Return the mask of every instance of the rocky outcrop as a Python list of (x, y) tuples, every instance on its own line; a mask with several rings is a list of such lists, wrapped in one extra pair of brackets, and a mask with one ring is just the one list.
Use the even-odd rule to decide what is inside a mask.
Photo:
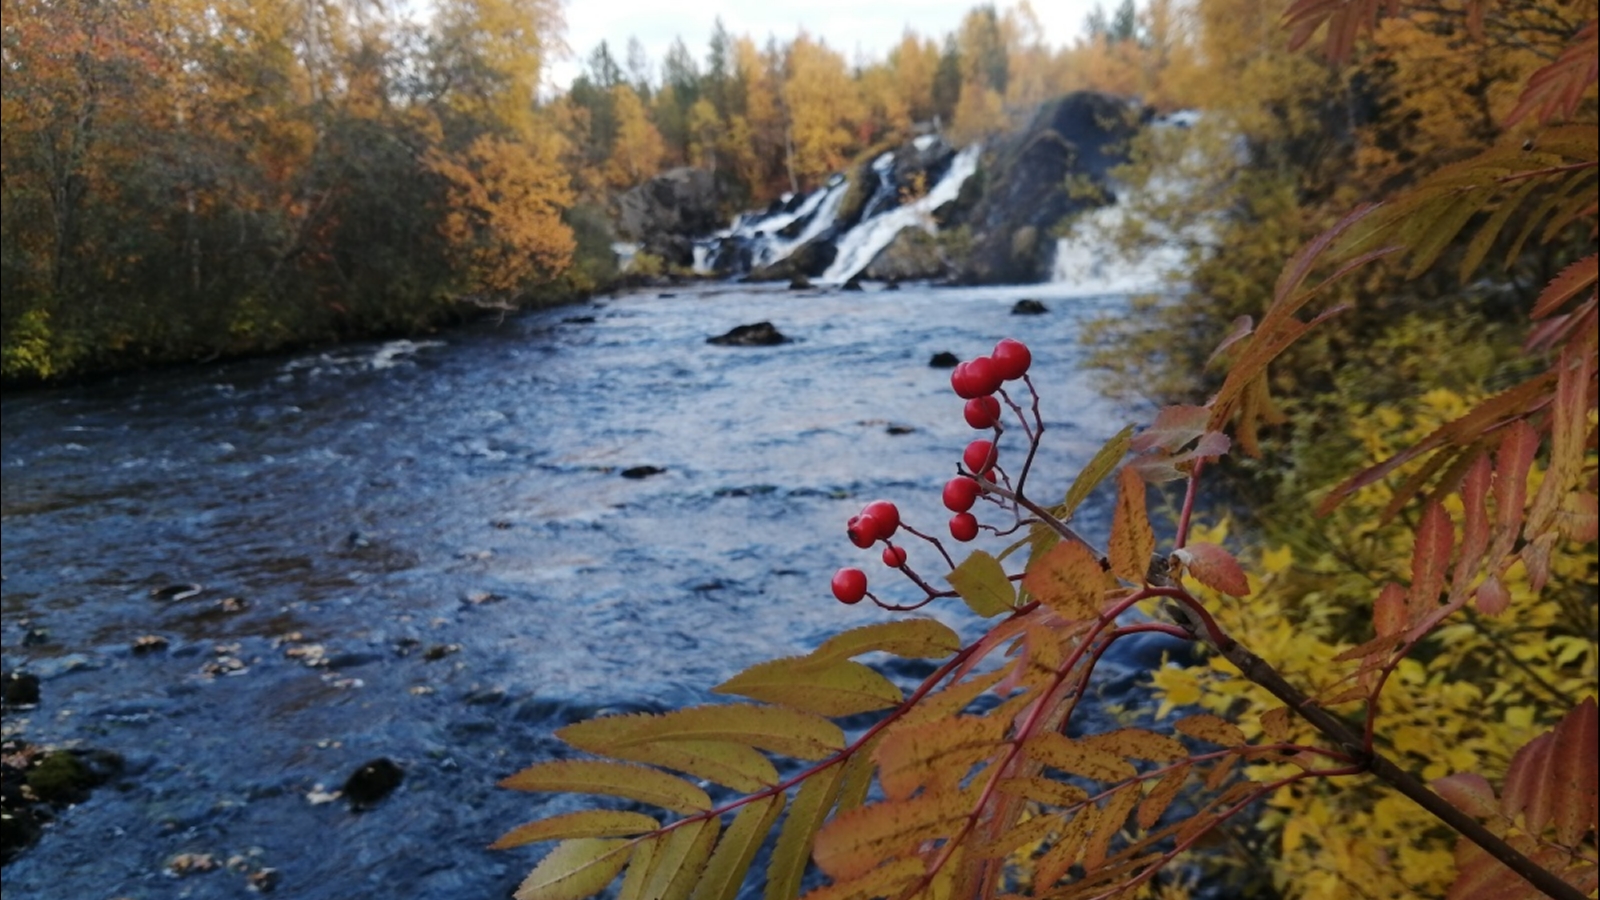
[(623, 194), (617, 201), (617, 234), (623, 239), (640, 244), (643, 251), (662, 258), (673, 266), (688, 267), (693, 264), (693, 239), (711, 234), (723, 225), (715, 179), (712, 173), (701, 169), (682, 167), (669, 170)]
[(799, 247), (788, 256), (767, 266), (757, 268), (748, 275), (749, 281), (790, 281), (800, 277), (813, 278), (824, 273), (837, 255), (837, 248), (834, 241), (837, 234), (830, 228), (827, 232)]
[(1031, 283), (1049, 278), (1054, 246), (1050, 230), (1065, 217), (1115, 200), (1105, 181), (1111, 168), (1125, 160), (1126, 144), (1138, 127), (1137, 115), (1125, 102), (1100, 93), (1076, 92), (1043, 105), (1025, 130), (1000, 138), (986, 152), (962, 199), (971, 200), (969, 207), (942, 210), (946, 225), (966, 225), (972, 236), (971, 253), (958, 262), (957, 280), (967, 283)]
[(952, 273), (951, 264), (937, 238), (919, 227), (911, 226), (901, 230), (895, 237), (863, 271), (867, 279), (887, 281), (944, 279)]

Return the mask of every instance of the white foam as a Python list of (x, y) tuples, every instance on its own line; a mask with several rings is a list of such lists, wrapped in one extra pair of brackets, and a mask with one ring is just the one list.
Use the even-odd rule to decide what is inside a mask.
[(878, 254), (906, 227), (920, 227), (929, 233), (937, 231), (932, 216), (933, 210), (957, 197), (962, 185), (975, 171), (982, 145), (974, 144), (963, 150), (954, 157), (946, 174), (928, 193), (912, 202), (884, 212), (864, 221), (838, 240), (835, 260), (817, 281), (832, 284), (843, 283), (867, 267)]

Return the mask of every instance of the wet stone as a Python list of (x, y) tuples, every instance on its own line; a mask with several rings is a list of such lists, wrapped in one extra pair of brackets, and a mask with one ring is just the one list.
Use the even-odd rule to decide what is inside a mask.
[(40, 679), (31, 673), (9, 672), (4, 675), (3, 701), (5, 707), (36, 705), (40, 702)]
[(404, 774), (400, 766), (385, 756), (367, 762), (354, 771), (346, 781), (342, 790), (343, 796), (350, 800), (353, 808), (359, 810), (372, 806), (382, 800), (397, 788), (403, 780)]
[(1011, 313), (1014, 315), (1041, 315), (1049, 312), (1049, 309), (1040, 301), (1033, 299), (1023, 299), (1016, 302), (1012, 308)]
[(638, 480), (665, 473), (667, 470), (663, 468), (649, 465), (629, 467), (621, 471), (621, 477)]
[(939, 351), (932, 356), (929, 362), (930, 367), (938, 369), (944, 369), (953, 368), (959, 364), (960, 360), (955, 354), (947, 351)]
[(790, 338), (782, 334), (771, 322), (764, 321), (756, 323), (737, 326), (722, 335), (706, 339), (708, 343), (721, 346), (771, 346), (789, 342)]

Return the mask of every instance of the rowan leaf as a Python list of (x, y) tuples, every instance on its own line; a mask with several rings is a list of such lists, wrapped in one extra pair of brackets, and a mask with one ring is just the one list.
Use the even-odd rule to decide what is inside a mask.
[(1456, 531), (1442, 503), (1435, 501), (1422, 510), (1422, 521), (1416, 529), (1416, 543), (1411, 550), (1411, 592), (1406, 599), (1406, 609), (1412, 621), (1419, 621), (1438, 608), (1438, 596), (1445, 586), (1445, 574), (1450, 568), (1450, 552), (1456, 542)]
[(1115, 468), (1129, 450), (1134, 427), (1131, 423), (1106, 442), (1077, 476), (1067, 492), (1062, 506), (1058, 511), (1058, 518), (1068, 519), (1089, 495)]
[(959, 636), (947, 626), (935, 620), (926, 618), (907, 618), (894, 621), (863, 626), (845, 631), (827, 640), (808, 656), (813, 659), (820, 660), (848, 658), (871, 652), (884, 652), (906, 658), (941, 658), (955, 653), (961, 646)]
[(691, 894), (691, 900), (735, 900), (743, 884), (745, 876), (756, 854), (784, 806), (785, 796), (780, 793), (751, 802), (742, 808), (721, 837)]
[(1403, 635), (1410, 625), (1410, 612), (1406, 602), (1406, 590), (1399, 585), (1391, 582), (1386, 584), (1374, 602), (1373, 608), (1374, 628), (1376, 635), (1380, 639)]
[(1058, 780), (1038, 776), (1005, 777), (997, 783), (997, 790), (1014, 797), (1047, 805), (1066, 808), (1081, 805), (1090, 795), (1082, 789)]
[(515, 891), (516, 900), (580, 900), (598, 893), (610, 884), (628, 861), (632, 842), (621, 839), (582, 838), (563, 841), (546, 855)]
[(565, 760), (536, 764), (498, 782), (501, 787), (536, 792), (570, 792), (612, 795), (650, 804), (681, 813), (695, 813), (711, 809), (711, 801), (703, 790), (681, 779), (647, 767), (609, 761)]
[(617, 895), (617, 900), (643, 900), (643, 894), (655, 856), (666, 839), (667, 835), (658, 834), (639, 840), (633, 851)]
[(1173, 725), (1174, 729), (1182, 733), (1226, 747), (1239, 747), (1247, 744), (1247, 739), (1241, 730), (1234, 724), (1211, 714), (1197, 714), (1176, 720)]
[(805, 895), (805, 900), (873, 900), (877, 898), (898, 896), (905, 887), (925, 874), (925, 864), (918, 858), (894, 859), (855, 878), (846, 880), (837, 880), (832, 884), (814, 890)]
[(1456, 602), (1465, 597), (1488, 549), (1490, 534), (1490, 525), (1487, 507), (1487, 499), (1492, 477), (1492, 465), (1487, 454), (1479, 453), (1468, 470), (1460, 491), (1463, 508), (1463, 532), (1461, 548), (1451, 585), (1451, 602)]
[(860, 663), (841, 658), (818, 660), (808, 656), (779, 659), (752, 666), (713, 689), (713, 693), (738, 695), (825, 716), (844, 716), (898, 706), (904, 699), (899, 688), (878, 672)]
[(1102, 750), (1120, 757), (1158, 762), (1172, 762), (1186, 758), (1189, 754), (1182, 742), (1174, 738), (1139, 728), (1128, 727), (1093, 735), (1088, 735), (1078, 739), (1078, 743)]
[(1529, 741), (1516, 751), (1508, 767), (1501, 797), (1502, 811), (1512, 818), (1520, 813), (1525, 815), (1528, 828), (1534, 835), (1541, 831), (1549, 820), (1554, 804), (1549, 792), (1549, 780), (1546, 775), (1551, 756), (1550, 747), (1553, 741), (1553, 732), (1544, 732)]
[(1203, 585), (1232, 597), (1244, 597), (1250, 593), (1248, 579), (1242, 567), (1233, 555), (1219, 545), (1203, 542), (1193, 542), (1172, 552), (1169, 563), (1175, 571), (1186, 571)]
[(757, 791), (777, 783), (778, 775), (771, 761), (748, 745), (726, 741), (660, 741), (611, 748), (607, 753), (614, 758), (671, 769), (743, 792)]
[(810, 776), (802, 783), (781, 829), (767, 868), (766, 900), (793, 900), (798, 894), (809, 858), (813, 839), (839, 796), (845, 765), (836, 764)]
[(1430, 784), (1434, 791), (1457, 808), (1477, 818), (1484, 819), (1499, 815), (1499, 804), (1492, 786), (1483, 776), (1472, 772), (1462, 772), (1436, 779)]
[(1152, 424), (1132, 438), (1129, 448), (1137, 454), (1159, 448), (1172, 454), (1177, 452), (1209, 430), (1208, 425), (1211, 409), (1202, 406), (1176, 405), (1161, 408)]
[(1016, 606), (1016, 593), (1004, 569), (996, 558), (983, 551), (975, 551), (946, 577), (972, 611), (986, 618), (1011, 612)]
[(1222, 339), (1206, 362), (1207, 368), (1229, 348), (1250, 335), (1254, 332), (1254, 322), (1252, 317), (1248, 315), (1240, 315), (1231, 324), (1229, 333)]
[(1129, 784), (1115, 791), (1102, 808), (1096, 819), (1093, 831), (1085, 846), (1083, 865), (1086, 871), (1093, 872), (1099, 869), (1105, 864), (1111, 842), (1121, 831), (1129, 816), (1143, 797), (1137, 784)]
[(1491, 575), (1476, 590), (1476, 607), (1480, 613), (1491, 616), (1499, 616), (1509, 608), (1511, 598), (1509, 592), (1498, 577)]
[(635, 812), (607, 810), (585, 810), (555, 816), (519, 826), (506, 833), (490, 845), (490, 849), (506, 849), (538, 842), (579, 838), (597, 838), (630, 836), (652, 832), (661, 826), (654, 817)]
[(891, 800), (905, 800), (924, 787), (931, 791), (957, 788), (973, 765), (989, 757), (1003, 744), (1007, 722), (994, 716), (957, 716), (906, 727), (892, 727), (885, 734), (874, 755), (879, 769), (878, 777), (886, 797)]
[(1287, 742), (1292, 735), (1291, 726), (1292, 714), (1287, 706), (1276, 706), (1261, 714), (1260, 723), (1264, 733), (1272, 740), (1278, 742)]
[(1134, 778), (1137, 773), (1134, 767), (1119, 755), (1080, 741), (1075, 741), (1055, 732), (1042, 732), (1026, 740), (1024, 749), (1027, 756), (1044, 765), (1067, 773), (1102, 782), (1116, 782)]
[(1589, 829), (1598, 823), (1600, 804), (1600, 723), (1595, 697), (1589, 696), (1572, 709), (1555, 727), (1550, 748), (1551, 760), (1547, 776), (1555, 800), (1553, 814), (1556, 838), (1563, 846), (1578, 847)]
[(861, 877), (886, 860), (902, 855), (924, 841), (946, 836), (970, 813), (973, 799), (964, 793), (947, 792), (900, 801), (884, 802), (861, 807), (841, 813), (821, 829), (814, 842), (814, 859), (824, 872), (836, 882)]
[(579, 723), (558, 730), (557, 735), (573, 746), (596, 753), (610, 754), (612, 750), (650, 743), (673, 741), (724, 741), (738, 743), (802, 759), (821, 759), (844, 748), (844, 736), (837, 726), (820, 716), (780, 707), (730, 704), (691, 707), (662, 714), (639, 714), (612, 716)]
[(1132, 470), (1124, 466), (1118, 477), (1118, 494), (1114, 512), (1108, 553), (1112, 572), (1119, 577), (1133, 583), (1142, 584), (1146, 582), (1155, 541), (1146, 510), (1145, 482)]
[(1569, 299), (1592, 287), (1600, 276), (1600, 255), (1592, 254), (1567, 266), (1544, 289), (1536, 301), (1530, 317), (1535, 320), (1545, 318), (1554, 312)]
[(684, 823), (668, 833), (653, 855), (643, 894), (646, 900), (686, 900), (711, 854), (720, 828), (720, 822), (713, 817)]
[(1590, 20), (1556, 59), (1533, 73), (1528, 79), (1517, 104), (1507, 116), (1506, 123), (1509, 127), (1530, 116), (1542, 123), (1560, 117), (1570, 117), (1577, 109), (1587, 88), (1596, 82), (1600, 56), (1600, 37), (1595, 20)]
[(1094, 828), (1099, 816), (1099, 806), (1088, 804), (1066, 822), (1054, 845), (1035, 864), (1034, 871), (1037, 887), (1047, 889), (1059, 882), (1083, 855), (1087, 840)]
[(1056, 544), (1038, 558), (1031, 560), (1021, 583), (1032, 597), (1050, 608), (1069, 621), (1093, 619), (1099, 616), (1104, 593), (1114, 585), (1096, 555), (1079, 541), (1068, 540)]
[(1145, 795), (1138, 808), (1137, 821), (1140, 828), (1147, 830), (1153, 828), (1160, 820), (1188, 779), (1192, 766), (1186, 762), (1162, 777), (1151, 791)]

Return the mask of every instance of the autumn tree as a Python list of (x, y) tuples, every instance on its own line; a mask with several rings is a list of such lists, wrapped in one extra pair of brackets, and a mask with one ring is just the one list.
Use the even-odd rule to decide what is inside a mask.
[(786, 121), (786, 159), (792, 178), (806, 188), (814, 187), (842, 168), (856, 139), (850, 126), (862, 117), (862, 105), (856, 84), (849, 76), (843, 57), (821, 41), (802, 31), (789, 46), (785, 59), (785, 76), (780, 94)]

